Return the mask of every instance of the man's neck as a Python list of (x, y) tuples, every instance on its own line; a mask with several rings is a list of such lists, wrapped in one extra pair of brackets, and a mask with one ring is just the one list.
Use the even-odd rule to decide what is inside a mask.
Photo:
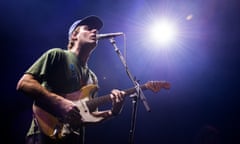
[(81, 65), (86, 65), (89, 58), (91, 54), (93, 48), (89, 46), (88, 47), (86, 46), (79, 47), (81, 46), (77, 47), (71, 47), (73, 48), (69, 50), (74, 53), (78, 58), (81, 63)]

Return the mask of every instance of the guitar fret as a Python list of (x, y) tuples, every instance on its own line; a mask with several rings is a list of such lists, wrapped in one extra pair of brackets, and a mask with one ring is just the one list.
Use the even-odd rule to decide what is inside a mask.
[(86, 102), (86, 104), (88, 107), (90, 112), (92, 112), (96, 110), (98, 106), (103, 104), (107, 102), (111, 102), (111, 100), (110, 95), (104, 95), (106, 96), (96, 97), (95, 98), (90, 100)]

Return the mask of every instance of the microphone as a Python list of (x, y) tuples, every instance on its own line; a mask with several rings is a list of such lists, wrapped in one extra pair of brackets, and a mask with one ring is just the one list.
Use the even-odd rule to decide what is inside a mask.
[(109, 33), (101, 34), (97, 34), (96, 36), (98, 40), (108, 38), (110, 38), (122, 35), (125, 33), (121, 32), (117, 32), (115, 33)]

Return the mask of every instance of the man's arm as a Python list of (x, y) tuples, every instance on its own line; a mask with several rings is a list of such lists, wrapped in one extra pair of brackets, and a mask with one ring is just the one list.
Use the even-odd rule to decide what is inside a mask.
[(30, 74), (24, 74), (18, 82), (16, 89), (19, 91), (23, 92), (25, 95), (29, 96), (33, 99), (45, 105), (46, 108), (50, 108), (48, 109), (49, 111), (48, 112), (52, 113), (52, 114), (60, 117), (63, 118), (69, 115), (76, 117), (78, 120), (80, 117), (80, 115), (78, 110), (75, 104), (71, 101), (61, 96), (56, 94), (49, 91), (45, 88)]

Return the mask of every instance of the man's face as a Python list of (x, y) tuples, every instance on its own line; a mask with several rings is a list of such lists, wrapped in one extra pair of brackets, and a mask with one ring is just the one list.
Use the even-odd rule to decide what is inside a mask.
[(85, 43), (94, 44), (96, 46), (98, 39), (97, 41), (96, 35), (98, 32), (99, 31), (95, 28), (91, 28), (90, 26), (86, 25), (81, 25), (79, 28), (77, 35), (77, 37), (80, 43)]

